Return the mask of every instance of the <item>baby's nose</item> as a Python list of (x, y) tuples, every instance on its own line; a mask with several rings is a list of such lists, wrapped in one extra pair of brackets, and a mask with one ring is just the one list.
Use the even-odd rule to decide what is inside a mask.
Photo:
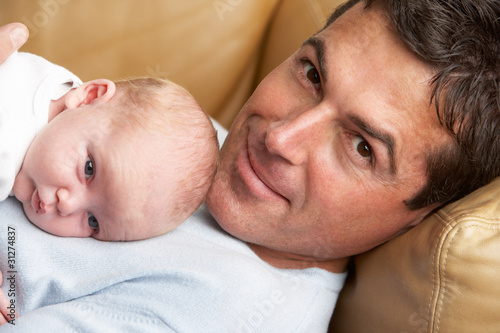
[(65, 216), (76, 213), (80, 208), (81, 199), (76, 195), (76, 192), (71, 192), (67, 189), (61, 188), (56, 192), (57, 202), (57, 208), (61, 216)]

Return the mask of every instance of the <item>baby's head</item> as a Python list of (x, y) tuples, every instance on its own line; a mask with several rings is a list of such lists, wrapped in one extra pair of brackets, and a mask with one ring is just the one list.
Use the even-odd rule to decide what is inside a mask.
[(66, 109), (58, 115), (43, 129), (30, 146), (14, 185), (14, 194), (22, 202), (27, 216), (35, 225), (48, 232), (59, 236), (92, 237), (97, 239), (119, 241), (146, 239), (163, 234), (175, 228), (198, 208), (204, 199), (216, 170), (218, 147), (216, 133), (209, 118), (195, 100), (186, 90), (171, 82), (152, 78), (142, 78), (114, 83), (107, 80), (99, 80), (88, 82), (64, 96)]

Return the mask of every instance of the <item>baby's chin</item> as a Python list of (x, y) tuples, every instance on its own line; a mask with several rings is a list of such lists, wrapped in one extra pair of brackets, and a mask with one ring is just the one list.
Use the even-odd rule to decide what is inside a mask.
[(21, 166), (21, 170), (18, 173), (14, 181), (12, 188), (12, 192), (18, 201), (23, 203), (27, 202), (31, 202), (33, 194), (36, 188), (33, 181), (27, 174)]
[(23, 205), (27, 204), (31, 205), (31, 201), (33, 193), (33, 191), (32, 190), (30, 194), (28, 190), (24, 190), (18, 186), (17, 188), (14, 184), (14, 186), (12, 190), (12, 192), (17, 200), (24, 204)]

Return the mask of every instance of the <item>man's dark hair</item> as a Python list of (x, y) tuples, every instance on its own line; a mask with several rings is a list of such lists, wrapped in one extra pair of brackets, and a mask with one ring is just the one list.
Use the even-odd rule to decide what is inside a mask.
[[(429, 151), (427, 158), (427, 170), (428, 182), (415, 197), (405, 202), (410, 209), (418, 209), (436, 203), (445, 204), (458, 199), (487, 184), (500, 175), (500, 104), (499, 87), (500, 65), (500, 0), (382, 0), (387, 14), (403, 42), (429, 66), (435, 74), (431, 83), (433, 89), (430, 102), (435, 104), (439, 120), (455, 140), (456, 144), (443, 146), (437, 151)], [(359, 2), (364, 1), (367, 7), (377, 0), (350, 0), (336, 10), (328, 20), (326, 27), (346, 11)]]

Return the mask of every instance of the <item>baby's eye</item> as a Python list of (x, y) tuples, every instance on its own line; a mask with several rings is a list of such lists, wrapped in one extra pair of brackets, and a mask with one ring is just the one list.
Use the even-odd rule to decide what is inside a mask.
[(93, 229), (98, 229), (99, 225), (98, 221), (97, 220), (93, 214), (89, 212), (88, 215), (88, 222), (89, 226)]
[(368, 142), (363, 138), (359, 136), (352, 136), (351, 140), (354, 147), (357, 153), (363, 158), (371, 160), (372, 158), (372, 150)]
[(306, 76), (309, 81), (314, 85), (316, 89), (320, 89), (321, 87), (321, 78), (319, 73), (317, 69), (312, 65), (310, 61), (303, 60), (303, 69)]
[(85, 178), (88, 179), (93, 176), (94, 172), (94, 164), (90, 156), (88, 156), (85, 165), (84, 170)]

